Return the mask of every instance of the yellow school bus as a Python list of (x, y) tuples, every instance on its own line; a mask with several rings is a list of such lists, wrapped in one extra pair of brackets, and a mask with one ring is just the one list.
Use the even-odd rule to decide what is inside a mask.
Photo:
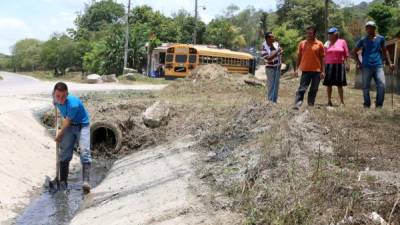
[(250, 73), (254, 74), (255, 70), (255, 58), (250, 54), (241, 52), (237, 52), (225, 49), (220, 49), (197, 45), (179, 44), (168, 47), (165, 62), (165, 78), (167, 79), (182, 78), (187, 76), (194, 69), (199, 65), (210, 64), (218, 64), (226, 68), (231, 73), (237, 73), (246, 74)]

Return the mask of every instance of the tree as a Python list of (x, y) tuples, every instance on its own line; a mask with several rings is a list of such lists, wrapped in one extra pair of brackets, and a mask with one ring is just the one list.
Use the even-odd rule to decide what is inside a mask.
[(61, 74), (61, 75), (65, 74), (65, 70), (69, 67), (81, 67), (81, 61), (78, 49), (77, 43), (73, 41), (73, 39), (68, 36), (64, 34), (56, 34), (51, 37), (51, 39), (47, 41), (43, 45), (40, 54), (41, 63), (44, 67), (48, 69), (54, 70), (54, 74), (57, 75)]
[(0, 52), (0, 70), (8, 70), (12, 69), (12, 64), (11, 57), (7, 55), (1, 54)]
[(83, 60), (83, 66), (85, 71), (101, 74), (114, 74), (118, 75), (122, 74), (123, 70), (123, 65), (124, 41), (124, 31), (122, 25), (120, 26), (110, 26), (109, 36), (101, 40), (93, 42), (90, 47), (90, 51), (85, 53)]
[[(192, 36), (194, 32), (195, 23), (194, 18), (189, 12), (183, 9), (181, 9), (176, 13), (172, 15), (172, 19), (174, 28), (177, 32), (177, 35), (176, 42), (181, 43), (191, 43), (192, 41)], [(198, 19), (197, 24), (197, 43), (203, 43), (203, 38), (206, 28), (206, 27), (205, 23)]]
[(291, 64), (293, 68), (295, 65), (295, 61), (297, 57), (297, 48), (299, 41), (300, 43), (301, 37), (299, 31), (295, 29), (289, 29), (287, 24), (283, 24), (283, 25), (278, 27), (273, 30), (275, 36), (277, 37), (280, 44), (283, 49), (284, 49), (283, 60), (286, 64)]
[(75, 21), (77, 28), (78, 33), (83, 32), (100, 31), (104, 24), (114, 24), (122, 22), (125, 12), (123, 4), (119, 4), (112, 0), (103, 0), (98, 2), (94, 1), (89, 5), (86, 5), (85, 8), (84, 13), (79, 15), (78, 16)]
[(34, 70), (39, 66), (40, 62), (40, 51), (42, 43), (42, 42), (36, 39), (24, 39), (22, 40), (17, 42), (12, 48), (12, 54), (15, 67), (16, 70)]
[(279, 25), (286, 23), (289, 29), (304, 30), (306, 26), (311, 24), (316, 25), (318, 32), (319, 38), (322, 38), (325, 31), (324, 24), (324, 1), (316, 0), (279, 0), (278, 3), (278, 8), (277, 12)]
[(386, 36), (388, 32), (388, 30), (391, 25), (391, 21), (392, 17), (391, 7), (383, 4), (381, 3), (375, 3), (369, 8), (368, 12), (368, 16), (372, 17), (375, 21), (378, 27), (379, 33), (384, 36)]
[(240, 29), (231, 24), (230, 22), (225, 19), (218, 18), (220, 19), (215, 19), (211, 21), (208, 25), (206, 30), (205, 39), (206, 43), (225, 47), (223, 48), (235, 49), (239, 49), (245, 47), (247, 43), (243, 35), (240, 34)]

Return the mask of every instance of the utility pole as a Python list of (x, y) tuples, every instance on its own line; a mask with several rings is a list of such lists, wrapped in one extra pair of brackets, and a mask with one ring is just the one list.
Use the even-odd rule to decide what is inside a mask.
[(324, 28), (325, 26), (324, 35), (326, 41), (328, 38), (327, 32), (328, 28), (328, 23), (329, 23), (328, 19), (329, 15), (328, 13), (329, 5), (329, 0), (325, 0), (325, 4), (324, 17)]
[(194, 25), (194, 29), (192, 41), (193, 44), (196, 44), (197, 34), (197, 28), (198, 12), (198, 0), (195, 0), (195, 10)]
[(128, 53), (129, 43), (129, 18), (130, 10), (131, 0), (128, 0), (128, 9), (126, 15), (126, 23), (125, 38), (124, 55), (124, 69), (127, 68)]

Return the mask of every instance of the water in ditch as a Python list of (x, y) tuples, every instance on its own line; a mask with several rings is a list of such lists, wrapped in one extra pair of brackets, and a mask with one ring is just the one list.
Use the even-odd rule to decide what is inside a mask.
[[(69, 191), (59, 191), (55, 193), (51, 193), (45, 188), (42, 194), (34, 200), (32, 202), (17, 219), (16, 224), (21, 225), (61, 225), (69, 223), (78, 211), (85, 197), (81, 188), (82, 180), (81, 170), (69, 174)], [(102, 159), (98, 159), (92, 161), (91, 180), (91, 186), (94, 187), (102, 181), (111, 167), (113, 162), (112, 160)]]

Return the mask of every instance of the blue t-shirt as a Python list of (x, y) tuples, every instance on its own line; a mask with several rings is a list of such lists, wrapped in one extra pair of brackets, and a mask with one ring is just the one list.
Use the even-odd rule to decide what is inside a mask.
[(383, 54), (382, 49), (385, 45), (385, 39), (382, 35), (377, 35), (374, 40), (371, 40), (367, 37), (362, 38), (357, 44), (356, 48), (362, 49), (362, 67), (373, 68), (378, 68), (383, 67)]
[(88, 113), (85, 108), (80, 99), (74, 96), (69, 94), (64, 104), (55, 103), (57, 107), (60, 111), (62, 116), (71, 120), (73, 124), (80, 124), (85, 125), (89, 124), (90, 118)]

